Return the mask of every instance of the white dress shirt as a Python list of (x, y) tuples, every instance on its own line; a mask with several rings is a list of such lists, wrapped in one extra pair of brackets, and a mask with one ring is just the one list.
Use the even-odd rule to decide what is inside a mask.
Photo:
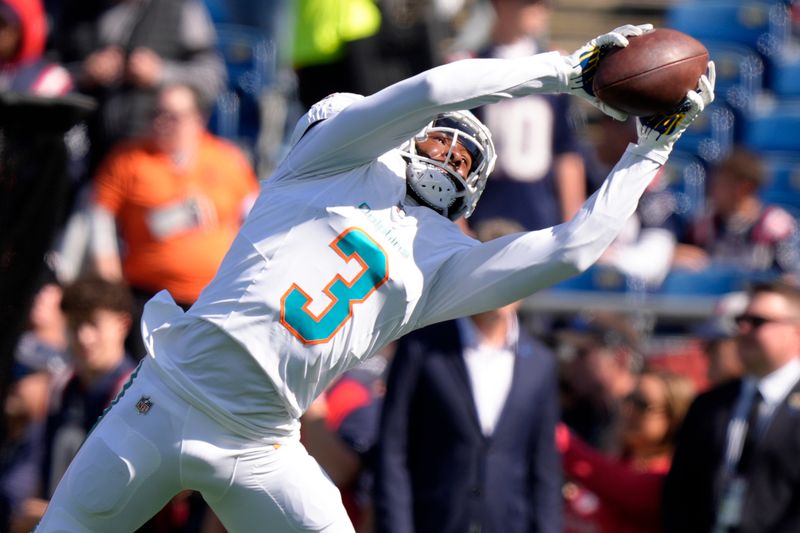
[(511, 314), (506, 340), (500, 348), (485, 344), (481, 333), (470, 318), (462, 318), (457, 321), (463, 347), (463, 355), (469, 377), (476, 409), (483, 434), (489, 436), (493, 433), (511, 387), (513, 376), (515, 353), (519, 335), (518, 320)]

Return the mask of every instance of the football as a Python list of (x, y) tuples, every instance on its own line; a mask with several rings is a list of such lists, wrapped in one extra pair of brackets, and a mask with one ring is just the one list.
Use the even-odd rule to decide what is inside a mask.
[(672, 29), (657, 29), (637, 37), (629, 37), (629, 45), (623, 48), (615, 47), (599, 62), (593, 81), (594, 94), (603, 102), (632, 115), (643, 116), (672, 111), (683, 99), (688, 91), (696, 88), (700, 77), (706, 71), (709, 54), (704, 45), (689, 35)]

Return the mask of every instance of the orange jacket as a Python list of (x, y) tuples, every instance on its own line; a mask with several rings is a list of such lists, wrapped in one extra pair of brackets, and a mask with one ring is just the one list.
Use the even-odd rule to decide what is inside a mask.
[(240, 227), (247, 205), (257, 194), (258, 184), (253, 170), (238, 148), (210, 134), (204, 134), (199, 148), (197, 160), (183, 171), (177, 169), (167, 154), (154, 150), (143, 140), (130, 141), (113, 150), (101, 165), (95, 177), (95, 202), (114, 214), (124, 245), (122, 264), (125, 277), (132, 287), (152, 292), (166, 288), (179, 303), (193, 303), (203, 287), (211, 280)]

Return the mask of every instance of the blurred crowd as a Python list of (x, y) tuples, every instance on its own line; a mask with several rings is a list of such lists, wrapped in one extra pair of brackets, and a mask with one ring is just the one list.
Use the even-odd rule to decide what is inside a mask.
[[(764, 200), (770, 172), (761, 152), (735, 144), (717, 157), (699, 159), (700, 174), (679, 158), (654, 181), (622, 234), (589, 274), (588, 290), (603, 294), (603, 275), (624, 279), (626, 307), (611, 309), (586, 305), (572, 285), (553, 290), (565, 305), (548, 310), (522, 303), (417, 331), (336, 381), (303, 416), (302, 441), (339, 488), (357, 531), (508, 532), (800, 531), (800, 472), (791, 458), (800, 453), (800, 249), (796, 209)], [(138, 324), (145, 301), (164, 288), (188, 309), (213, 275), (281, 152), (294, 120), (316, 101), (333, 92), (371, 93), (432, 66), (465, 57), (520, 57), (550, 50), (552, 3), (544, 0), (0, 0), (0, 95), (17, 93), (55, 99), (77, 94), (93, 97), (98, 108), (66, 134), (69, 179), (68, 208), (41, 270), (25, 329), (12, 356), (14, 361), (0, 447), (0, 531), (27, 532), (35, 526), (66, 466), (99, 416), (111, 404), (145, 353)], [(544, 229), (570, 219), (636, 137), (634, 121), (616, 122), (560, 95), (507, 100), (475, 112), (491, 129), (498, 153), (497, 166), (472, 218), (462, 223), (463, 230), (484, 242), (512, 232)], [(225, 531), (196, 493), (177, 496), (140, 531), (208, 533)], [(653, 295), (668, 296), (674, 285), (687, 317), (664, 317), (642, 303)], [(703, 312), (691, 311), (693, 290), (713, 304)], [(749, 498), (755, 487), (767, 496)]]

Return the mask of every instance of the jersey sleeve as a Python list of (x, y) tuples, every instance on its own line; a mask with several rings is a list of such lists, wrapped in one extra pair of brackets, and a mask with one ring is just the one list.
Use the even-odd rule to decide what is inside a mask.
[(619, 233), (626, 221), (635, 211), (638, 200), (661, 166), (658, 162), (631, 153), (631, 145), (599, 190), (588, 199), (576, 215), (569, 222), (547, 229), (510, 235), (471, 247), (462, 247), (445, 260), (428, 287), (416, 327), (501, 307), (584, 271), (595, 262)]
[(514, 97), (538, 93), (553, 93), (563, 90), (567, 81), (563, 58), (556, 51), (518, 59), (468, 59), (440, 66), (397, 83), (352, 104), (337, 114), (316, 124), (290, 151), (283, 163), (285, 171), (276, 173), (273, 180), (290, 178), (318, 178), (333, 175), (366, 163), (407, 141), (439, 113), (454, 110), (468, 109)]

